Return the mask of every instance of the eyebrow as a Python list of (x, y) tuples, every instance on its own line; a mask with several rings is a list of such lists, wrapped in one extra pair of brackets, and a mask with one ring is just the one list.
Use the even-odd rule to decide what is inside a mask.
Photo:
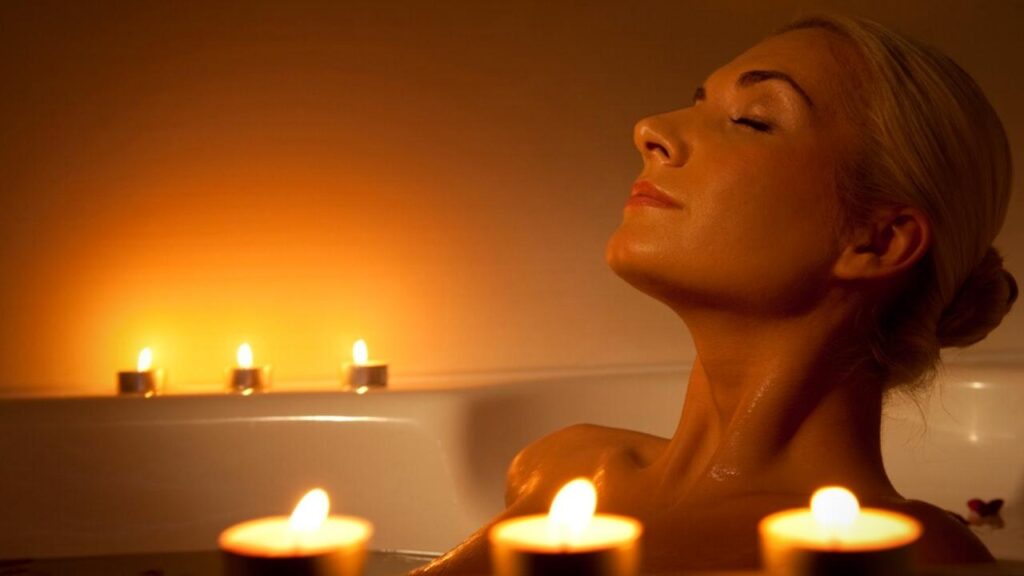
[[(742, 87), (747, 87), (762, 82), (770, 80), (777, 80), (785, 82), (795, 91), (800, 95), (810, 108), (814, 109), (814, 103), (804, 89), (789, 75), (784, 72), (776, 70), (750, 70), (741, 74), (737, 80), (736, 85)], [(693, 96), (694, 102), (701, 101), (707, 97), (704, 86), (699, 86), (696, 90)]]

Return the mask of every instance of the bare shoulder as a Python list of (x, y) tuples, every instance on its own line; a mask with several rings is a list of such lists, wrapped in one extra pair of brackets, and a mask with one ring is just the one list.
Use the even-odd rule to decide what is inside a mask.
[(579, 424), (562, 429), (534, 442), (518, 453), (511, 463), (508, 472), (506, 496), (506, 505), (525, 500), (538, 500), (538, 505), (546, 508), (557, 489), (570, 479), (581, 476), (594, 477), (607, 465), (634, 465), (640, 469), (652, 460), (664, 449), (666, 439), (639, 432), (588, 424)]
[(509, 468), (505, 511), (490, 523), (479, 530), (457, 547), (429, 565), (414, 572), (416, 576), (451, 574), (484, 574), (490, 571), (487, 533), (493, 524), (505, 518), (543, 512), (547, 510), (555, 493), (567, 481), (578, 476), (594, 477), (598, 471), (607, 466), (622, 466), (621, 461), (628, 462), (649, 454), (663, 439), (636, 432), (586, 424), (570, 426), (540, 439), (523, 449), (513, 460)]
[(984, 562), (990, 562), (995, 559), (977, 536), (960, 520), (954, 514), (928, 503), (914, 500), (905, 500), (892, 507), (917, 519), (923, 525), (923, 535), (917, 546), (916, 556), (919, 564), (927, 565)]

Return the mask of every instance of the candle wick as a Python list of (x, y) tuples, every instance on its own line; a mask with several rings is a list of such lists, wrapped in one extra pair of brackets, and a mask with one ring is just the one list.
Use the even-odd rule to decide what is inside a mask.
[(839, 527), (832, 527), (828, 532), (827, 544), (832, 551), (841, 551), (843, 542), (842, 531)]
[(569, 553), (572, 549), (572, 531), (570, 526), (566, 525), (561, 525), (559, 528), (559, 535), (560, 551), (563, 553)]
[(291, 547), (292, 551), (296, 554), (300, 554), (303, 550), (302, 541), (302, 533), (295, 531), (290, 531)]

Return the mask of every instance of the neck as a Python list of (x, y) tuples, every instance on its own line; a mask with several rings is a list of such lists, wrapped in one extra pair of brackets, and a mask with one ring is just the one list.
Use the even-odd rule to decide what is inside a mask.
[(681, 419), (675, 434), (659, 463), (665, 470), (665, 481), (687, 492), (736, 491), (809, 494), (823, 484), (842, 484), (865, 496), (884, 497), (894, 493), (883, 469), (880, 446), (882, 381), (868, 362), (858, 362), (842, 354), (851, 348), (850, 327), (842, 322), (843, 315), (819, 310), (806, 315), (760, 322), (752, 318), (686, 317), (699, 354), (691, 373)]

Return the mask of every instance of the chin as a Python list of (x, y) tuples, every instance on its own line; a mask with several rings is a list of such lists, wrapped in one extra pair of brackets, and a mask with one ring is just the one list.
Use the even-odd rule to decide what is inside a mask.
[(709, 305), (724, 298), (729, 298), (730, 291), (720, 276), (714, 279), (707, 269), (701, 270), (696, 267), (693, 259), (678, 257), (687, 249), (678, 245), (667, 247), (645, 236), (639, 236), (627, 228), (620, 227), (611, 237), (606, 245), (605, 256), (606, 262), (615, 274), (639, 291), (666, 305), (678, 314), (696, 304)]
[(621, 227), (615, 231), (606, 244), (605, 255), (606, 262), (613, 272), (627, 280), (628, 271), (634, 267), (639, 256), (643, 251), (636, 240), (630, 237), (629, 233)]
[(606, 245), (605, 258), (608, 265), (615, 274), (640, 291), (662, 301), (666, 301), (668, 294), (674, 292), (672, 285), (664, 276), (666, 265), (663, 258), (659, 258), (657, 252), (649, 244), (632, 237), (628, 232), (620, 228), (611, 237)]

